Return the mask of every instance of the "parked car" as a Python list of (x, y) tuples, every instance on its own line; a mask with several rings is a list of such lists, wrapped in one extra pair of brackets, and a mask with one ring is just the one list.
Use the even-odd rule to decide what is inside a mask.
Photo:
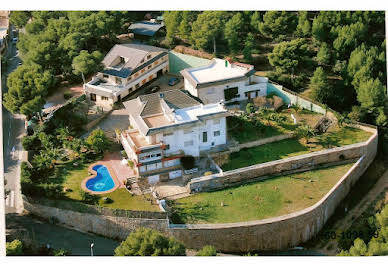
[(170, 78), (168, 84), (169, 86), (173, 86), (177, 84), (178, 82), (179, 84), (180, 79), (178, 78), (172, 77), (174, 78)]
[(17, 37), (13, 38), (12, 41), (13, 43), (17, 43), (18, 39)]
[(160, 87), (158, 86), (154, 86), (150, 88), (147, 88), (146, 90), (146, 94), (149, 94), (154, 93), (160, 90)]

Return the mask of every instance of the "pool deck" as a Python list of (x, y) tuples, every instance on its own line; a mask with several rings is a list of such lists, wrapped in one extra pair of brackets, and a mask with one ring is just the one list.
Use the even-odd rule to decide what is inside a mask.
[[(81, 184), (81, 188), (86, 191), (92, 194), (104, 194), (112, 192), (118, 188), (125, 188), (125, 181), (130, 177), (135, 176), (134, 172), (127, 164), (123, 165), (121, 162), (123, 158), (119, 152), (111, 152), (105, 154), (103, 160), (95, 162), (88, 167), (88, 171), (93, 174), (92, 175), (84, 179)], [(106, 166), (115, 184), (115, 186), (111, 190), (98, 192), (99, 191), (93, 191), (89, 190), (86, 186), (87, 181), (97, 176), (97, 172), (92, 169), (95, 165), (102, 165)]]

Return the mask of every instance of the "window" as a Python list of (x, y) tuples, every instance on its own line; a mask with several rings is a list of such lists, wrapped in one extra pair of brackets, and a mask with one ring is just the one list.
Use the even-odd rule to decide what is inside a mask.
[(146, 79), (141, 82), (142, 85), (146, 83)]
[(207, 132), (203, 132), (202, 137), (202, 139), (204, 143), (207, 142)]
[(102, 96), (101, 97), (102, 100), (107, 101), (108, 99), (108, 97)]
[(135, 87), (137, 89), (141, 86), (138, 84), (136, 84)]
[(191, 141), (185, 141), (184, 143), (184, 147), (193, 146), (193, 140), (189, 140)]
[(139, 75), (138, 71), (137, 74), (136, 72), (134, 76), (137, 77)]
[(220, 124), (220, 119), (214, 119), (213, 122), (214, 125), (216, 125)]
[(158, 60), (157, 59), (154, 63), (154, 65), (157, 65), (158, 64)]
[(229, 88), (224, 90), (225, 100), (226, 101), (228, 101), (235, 98), (238, 98), (238, 87), (232, 87), (234, 88)]
[(145, 71), (145, 69), (143, 69), (142, 68), (141, 73), (144, 73)]
[(103, 78), (109, 78), (109, 75), (105, 74), (103, 74)]
[(90, 100), (92, 101), (96, 101), (96, 94), (92, 93), (90, 95)]
[(127, 81), (130, 81), (132, 78), (132, 76), (129, 76), (127, 79)]
[(146, 68), (148, 69), (151, 69), (152, 65), (150, 65)]
[(149, 55), (148, 54), (147, 59), (150, 59), (151, 57), (151, 55)]
[(170, 136), (174, 135), (173, 134), (172, 132), (166, 132), (168, 133), (163, 133), (163, 137)]
[(116, 84), (122, 84), (121, 78), (117, 77), (115, 78)]
[(143, 63), (144, 62), (144, 58), (143, 58), (140, 63)]
[(220, 131), (214, 131), (214, 137), (216, 137), (220, 136)]

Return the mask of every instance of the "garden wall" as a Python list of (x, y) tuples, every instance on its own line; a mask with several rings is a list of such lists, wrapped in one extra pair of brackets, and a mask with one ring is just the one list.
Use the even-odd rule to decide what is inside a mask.
[[(217, 250), (225, 252), (245, 252), (261, 250), (278, 250), (296, 246), (310, 239), (318, 233), (357, 180), (365, 171), (375, 157), (377, 149), (377, 130), (363, 125), (358, 126), (376, 133), (366, 142), (334, 149), (334, 153), (318, 156), (317, 160), (329, 159), (338, 155), (339, 149), (345, 154), (355, 156), (362, 153), (362, 156), (324, 197), (313, 206), (290, 214), (272, 218), (254, 221), (224, 224), (186, 224), (180, 225), (170, 224), (165, 213), (156, 214), (150, 212), (148, 218), (143, 218), (134, 212), (127, 211), (119, 212), (89, 205), (92, 210), (84, 210), (72, 207), (68, 209), (60, 204), (54, 203), (44, 204), (24, 197), (24, 208), (34, 214), (47, 219), (55, 217), (57, 221), (82, 231), (95, 233), (103, 236), (122, 240), (126, 238), (129, 233), (139, 227), (146, 227), (158, 230), (167, 235), (173, 236), (184, 243), (187, 248), (201, 248), (205, 245), (214, 245)], [(286, 160), (283, 165), (292, 165), (292, 161)], [(312, 154), (302, 155), (307, 158)]]
[(377, 150), (378, 138), (377, 129), (359, 124), (355, 126), (373, 133), (369, 140), (365, 142), (314, 152), (306, 154), (250, 166), (224, 172), (220, 174), (216, 174), (192, 179), (187, 185), (188, 190), (192, 193), (215, 190), (247, 181), (254, 178), (260, 181), (260, 177), (265, 180), (268, 176), (283, 174), (288, 174), (306, 169), (311, 169), (324, 164), (340, 161), (359, 158), (367, 154), (372, 162)]
[(79, 206), (72, 209), (65, 209), (63, 204), (58, 204), (58, 202), (47, 200), (42, 202), (23, 196), (24, 209), (40, 217), (51, 219), (55, 218), (58, 223), (73, 227), (81, 231), (93, 233), (107, 237), (116, 239), (123, 240), (127, 237), (129, 233), (139, 227), (145, 227), (154, 229), (162, 232), (166, 232), (169, 222), (166, 213), (162, 212), (141, 212), (121, 210), (117, 210), (93, 206), (85, 206), (86, 209), (80, 209)]
[(340, 180), (321, 200), (311, 207), (290, 214), (272, 218), (254, 221), (224, 224), (191, 224), (177, 225), (171, 224), (169, 234), (186, 244), (186, 247), (199, 249), (205, 245), (213, 245), (217, 250), (225, 252), (244, 252), (264, 250), (279, 250), (294, 247), (310, 239), (320, 231), (329, 218), (334, 212), (338, 205), (348, 193), (353, 185), (364, 172), (373, 160), (375, 153), (372, 148), (352, 166), (352, 167)]

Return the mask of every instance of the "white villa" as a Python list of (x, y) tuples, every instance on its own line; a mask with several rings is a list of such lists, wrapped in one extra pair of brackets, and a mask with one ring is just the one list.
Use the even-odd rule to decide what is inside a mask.
[(136, 90), (148, 82), (156, 78), (169, 70), (168, 53), (166, 49), (156, 47), (142, 44), (118, 44), (111, 49), (102, 62), (104, 66), (104, 70), (98, 73), (91, 81), (84, 85), (84, 90), (88, 99), (101, 106), (111, 107), (115, 102), (119, 101), (130, 93)]
[(176, 178), (182, 175), (180, 159), (183, 155), (199, 156), (201, 151), (206, 151), (215, 147), (226, 144), (226, 117), (228, 113), (223, 104), (219, 103), (208, 104), (204, 105), (188, 93), (182, 90), (172, 90), (168, 91), (139, 96), (135, 99), (125, 102), (124, 105), (129, 114), (130, 128), (121, 133), (120, 140), (128, 156), (135, 164), (137, 174), (139, 178), (146, 178), (150, 184)]
[(253, 98), (266, 95), (268, 79), (254, 75), (255, 71), (253, 66), (236, 62), (232, 62), (221, 59), (213, 59), (209, 65), (195, 68), (191, 68), (185, 69), (180, 72), (184, 78), (184, 82), (185, 90), (189, 91), (192, 95), (201, 99), (205, 104), (210, 103), (216, 103), (222, 101), (229, 103)]

